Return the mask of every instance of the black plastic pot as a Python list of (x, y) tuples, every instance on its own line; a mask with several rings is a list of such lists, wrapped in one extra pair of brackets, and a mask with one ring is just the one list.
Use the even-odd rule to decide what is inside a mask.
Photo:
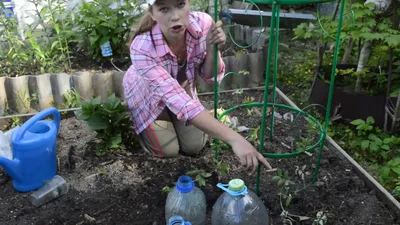
[[(335, 86), (333, 92), (331, 111), (330, 112), (332, 116), (335, 111), (335, 108), (340, 105), (338, 112), (341, 115), (342, 119), (349, 120), (362, 119), (364, 120), (371, 115), (375, 120), (375, 125), (383, 129), (385, 110), (385, 94), (373, 96), (356, 92), (351, 88), (342, 87), (343, 81), (344, 80), (342, 76), (335, 76)], [(320, 69), (320, 75), (315, 82), (311, 91), (310, 100), (310, 104), (320, 104), (326, 107), (328, 100), (328, 96), (331, 72), (331, 66), (325, 66)], [(337, 69), (343, 69), (356, 68), (356, 65), (337, 65)], [(321, 114), (326, 114), (325, 110), (320, 107), (316, 107)], [(321, 79), (323, 76), (328, 82)], [(393, 98), (395, 103), (395, 98)]]

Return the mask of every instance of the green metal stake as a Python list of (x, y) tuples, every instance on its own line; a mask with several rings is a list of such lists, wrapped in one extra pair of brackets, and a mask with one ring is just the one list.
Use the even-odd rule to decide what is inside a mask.
[(278, 58), (279, 38), (279, 33), (280, 13), (280, 5), (276, 5), (276, 23), (275, 30), (276, 28), (275, 39), (275, 51), (274, 58), (275, 56), (274, 64), (273, 83), (273, 88), (272, 101), (273, 103), (271, 113), (272, 111), (271, 117), (271, 121), (270, 134), (269, 138), (271, 142), (273, 138), (274, 128), (274, 124), (275, 118), (274, 114), (276, 101), (276, 84), (277, 86), (276, 80), (278, 79), (276, 79), (278, 67)]
[[(269, 42), (267, 59), (266, 68), (266, 78), (264, 96), (263, 110), (262, 114), (261, 129), (261, 133), (259, 137), (260, 141), (259, 152), (262, 152), (264, 144), (265, 126), (266, 116), (268, 97), (270, 73), (270, 69), (271, 65), (270, 61), (271, 59), (273, 42), (276, 16), (276, 8), (277, 3), (275, 1), (272, 6), (272, 11), (270, 27), (270, 35)], [(256, 191), (257, 195), (259, 195), (260, 175), (260, 173), (261, 165), (259, 165), (257, 170), (256, 185)]]
[[(214, 117), (217, 118), (218, 97), (219, 93), (219, 87), (217, 79), (218, 71), (218, 45), (216, 44), (214, 44)], [(214, 0), (214, 18), (215, 24), (218, 20), (218, 0)]]
[[(218, 104), (219, 87), (217, 79), (218, 71), (218, 45), (216, 44), (214, 44), (214, 89), (214, 116), (217, 120), (218, 116), (217, 112)], [(214, 18), (215, 24), (218, 20), (218, 0), (214, 0)], [(216, 151), (216, 155), (215, 155), (217, 162), (219, 159), (219, 150), (217, 146)], [(218, 139), (214, 139), (214, 144), (218, 143), (219, 140)]]
[(321, 159), (325, 141), (326, 139), (326, 135), (330, 118), (330, 112), (331, 108), (333, 91), (334, 85), (336, 68), (338, 59), (338, 53), (340, 45), (340, 35), (342, 27), (343, 19), (343, 15), (345, 3), (345, 0), (341, 0), (340, 14), (336, 37), (336, 41), (333, 61), (332, 68), (330, 83), (330, 87), (328, 96), (328, 100), (326, 110), (326, 114), (324, 127), (323, 136), (324, 139), (321, 143), (315, 170), (313, 180), (314, 183), (317, 180), (320, 164)]
[[(317, 180), (322, 154), (329, 122), (330, 120), (330, 114), (336, 69), (338, 57), (338, 52), (340, 44), (340, 33), (342, 28), (344, 8), (344, 1), (342, 1), (336, 39), (336, 43), (329, 91), (324, 128), (322, 126), (317, 120), (302, 110), (295, 109), (285, 105), (280, 104), (276, 104), (276, 79), (278, 67), (279, 28), (280, 18), (280, 14), (279, 12), (280, 6), (277, 1), (272, 3), (272, 13), (270, 25), (270, 34), (267, 59), (266, 68), (266, 79), (264, 91), (264, 99), (263, 103), (255, 103), (233, 107), (222, 113), (221, 118), (225, 115), (232, 111), (242, 107), (250, 107), (261, 106), (263, 107), (261, 127), (259, 152), (263, 154), (264, 157), (279, 158), (288, 158), (298, 156), (303, 152), (297, 152), (284, 154), (270, 153), (262, 153), (264, 146), (264, 141), (267, 110), (268, 106), (272, 108), (271, 127), (270, 139), (272, 140), (274, 127), (274, 111), (276, 107), (291, 110), (296, 112), (300, 115), (304, 115), (313, 121), (319, 129), (321, 133), (321, 137), (317, 143), (306, 150), (308, 151), (314, 149), (319, 145), (320, 145), (313, 182)], [(217, 114), (219, 91), (219, 85), (217, 81), (218, 69), (218, 45), (214, 45), (214, 117), (218, 119), (218, 112)], [(275, 46), (274, 56), (275, 55), (274, 65), (272, 103), (268, 103), (269, 85), (271, 70), (272, 49)], [(257, 170), (256, 185), (256, 192), (259, 196), (260, 175), (261, 165), (259, 165)], [(218, 21), (218, 0), (214, 0), (214, 18), (215, 22)], [(217, 144), (216, 153), (216, 161), (219, 157), (219, 150)], [(213, 143), (219, 142), (216, 138)], [(232, 39), (230, 32), (229, 35)], [(236, 45), (241, 46), (234, 42)]]

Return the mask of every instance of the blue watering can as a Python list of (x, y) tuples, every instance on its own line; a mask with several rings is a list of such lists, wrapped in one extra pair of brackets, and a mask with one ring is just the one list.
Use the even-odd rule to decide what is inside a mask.
[[(60, 114), (58, 110), (54, 108), (49, 108), (38, 113), (27, 121), (19, 128), (12, 133), (11, 140), (13, 155), (13, 161), (3, 157), (0, 157), (0, 165), (13, 180), (13, 185), (16, 190), (20, 192), (27, 192), (35, 190), (41, 187), (55, 176), (57, 171), (56, 146), (56, 138), (58, 133), (60, 122)], [(40, 120), (52, 114), (54, 117), (54, 121), (46, 120)]]

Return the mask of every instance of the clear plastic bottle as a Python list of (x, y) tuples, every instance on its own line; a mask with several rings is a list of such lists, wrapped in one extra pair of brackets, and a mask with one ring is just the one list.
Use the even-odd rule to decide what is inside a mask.
[(53, 178), (40, 188), (32, 193), (29, 198), (32, 204), (36, 207), (40, 206), (67, 193), (69, 190), (69, 188), (66, 182), (61, 176), (57, 175), (56, 174)]
[(222, 184), (220, 183), (216, 185), (225, 191), (217, 200), (213, 207), (211, 222), (212, 225), (269, 225), (269, 215), (267, 210), (264, 204), (258, 196), (252, 191), (248, 190), (243, 180), (239, 179), (232, 179), (228, 185)]
[(168, 195), (166, 202), (165, 211), (165, 217), (167, 222), (172, 217), (178, 215), (183, 217), (193, 225), (205, 225), (206, 217), (206, 200), (203, 191), (195, 186), (194, 182), (190, 176), (184, 175), (179, 177), (176, 186), (172, 189)]
[(177, 215), (175, 216), (173, 216), (169, 219), (168, 224), (169, 225), (193, 225), (189, 222), (184, 220), (181, 216)]

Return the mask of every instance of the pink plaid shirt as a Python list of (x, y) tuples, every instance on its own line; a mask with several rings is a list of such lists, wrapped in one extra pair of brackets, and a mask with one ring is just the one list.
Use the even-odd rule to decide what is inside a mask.
[[(206, 56), (206, 36), (213, 23), (211, 16), (202, 12), (190, 12), (190, 20), (186, 35), (187, 51), (187, 60), (186, 75), (193, 98), (193, 100), (177, 82), (178, 64), (177, 59), (170, 50), (163, 38), (161, 30), (157, 24), (153, 26), (152, 33), (148, 32), (137, 36), (132, 43), (130, 47), (130, 55), (132, 64), (124, 76), (123, 83), (125, 99), (133, 119), (135, 132), (139, 134), (155, 121), (166, 106), (175, 114), (179, 120), (186, 122), (192, 119), (205, 109), (198, 99), (195, 79), (197, 74), (207, 82), (213, 82), (215, 78), (206, 79), (203, 69), (202, 64)], [(220, 83), (225, 71), (225, 65), (219, 52), (219, 60), (220, 68), (217, 79)], [(151, 35), (154, 41), (154, 46), (151, 37)]]

